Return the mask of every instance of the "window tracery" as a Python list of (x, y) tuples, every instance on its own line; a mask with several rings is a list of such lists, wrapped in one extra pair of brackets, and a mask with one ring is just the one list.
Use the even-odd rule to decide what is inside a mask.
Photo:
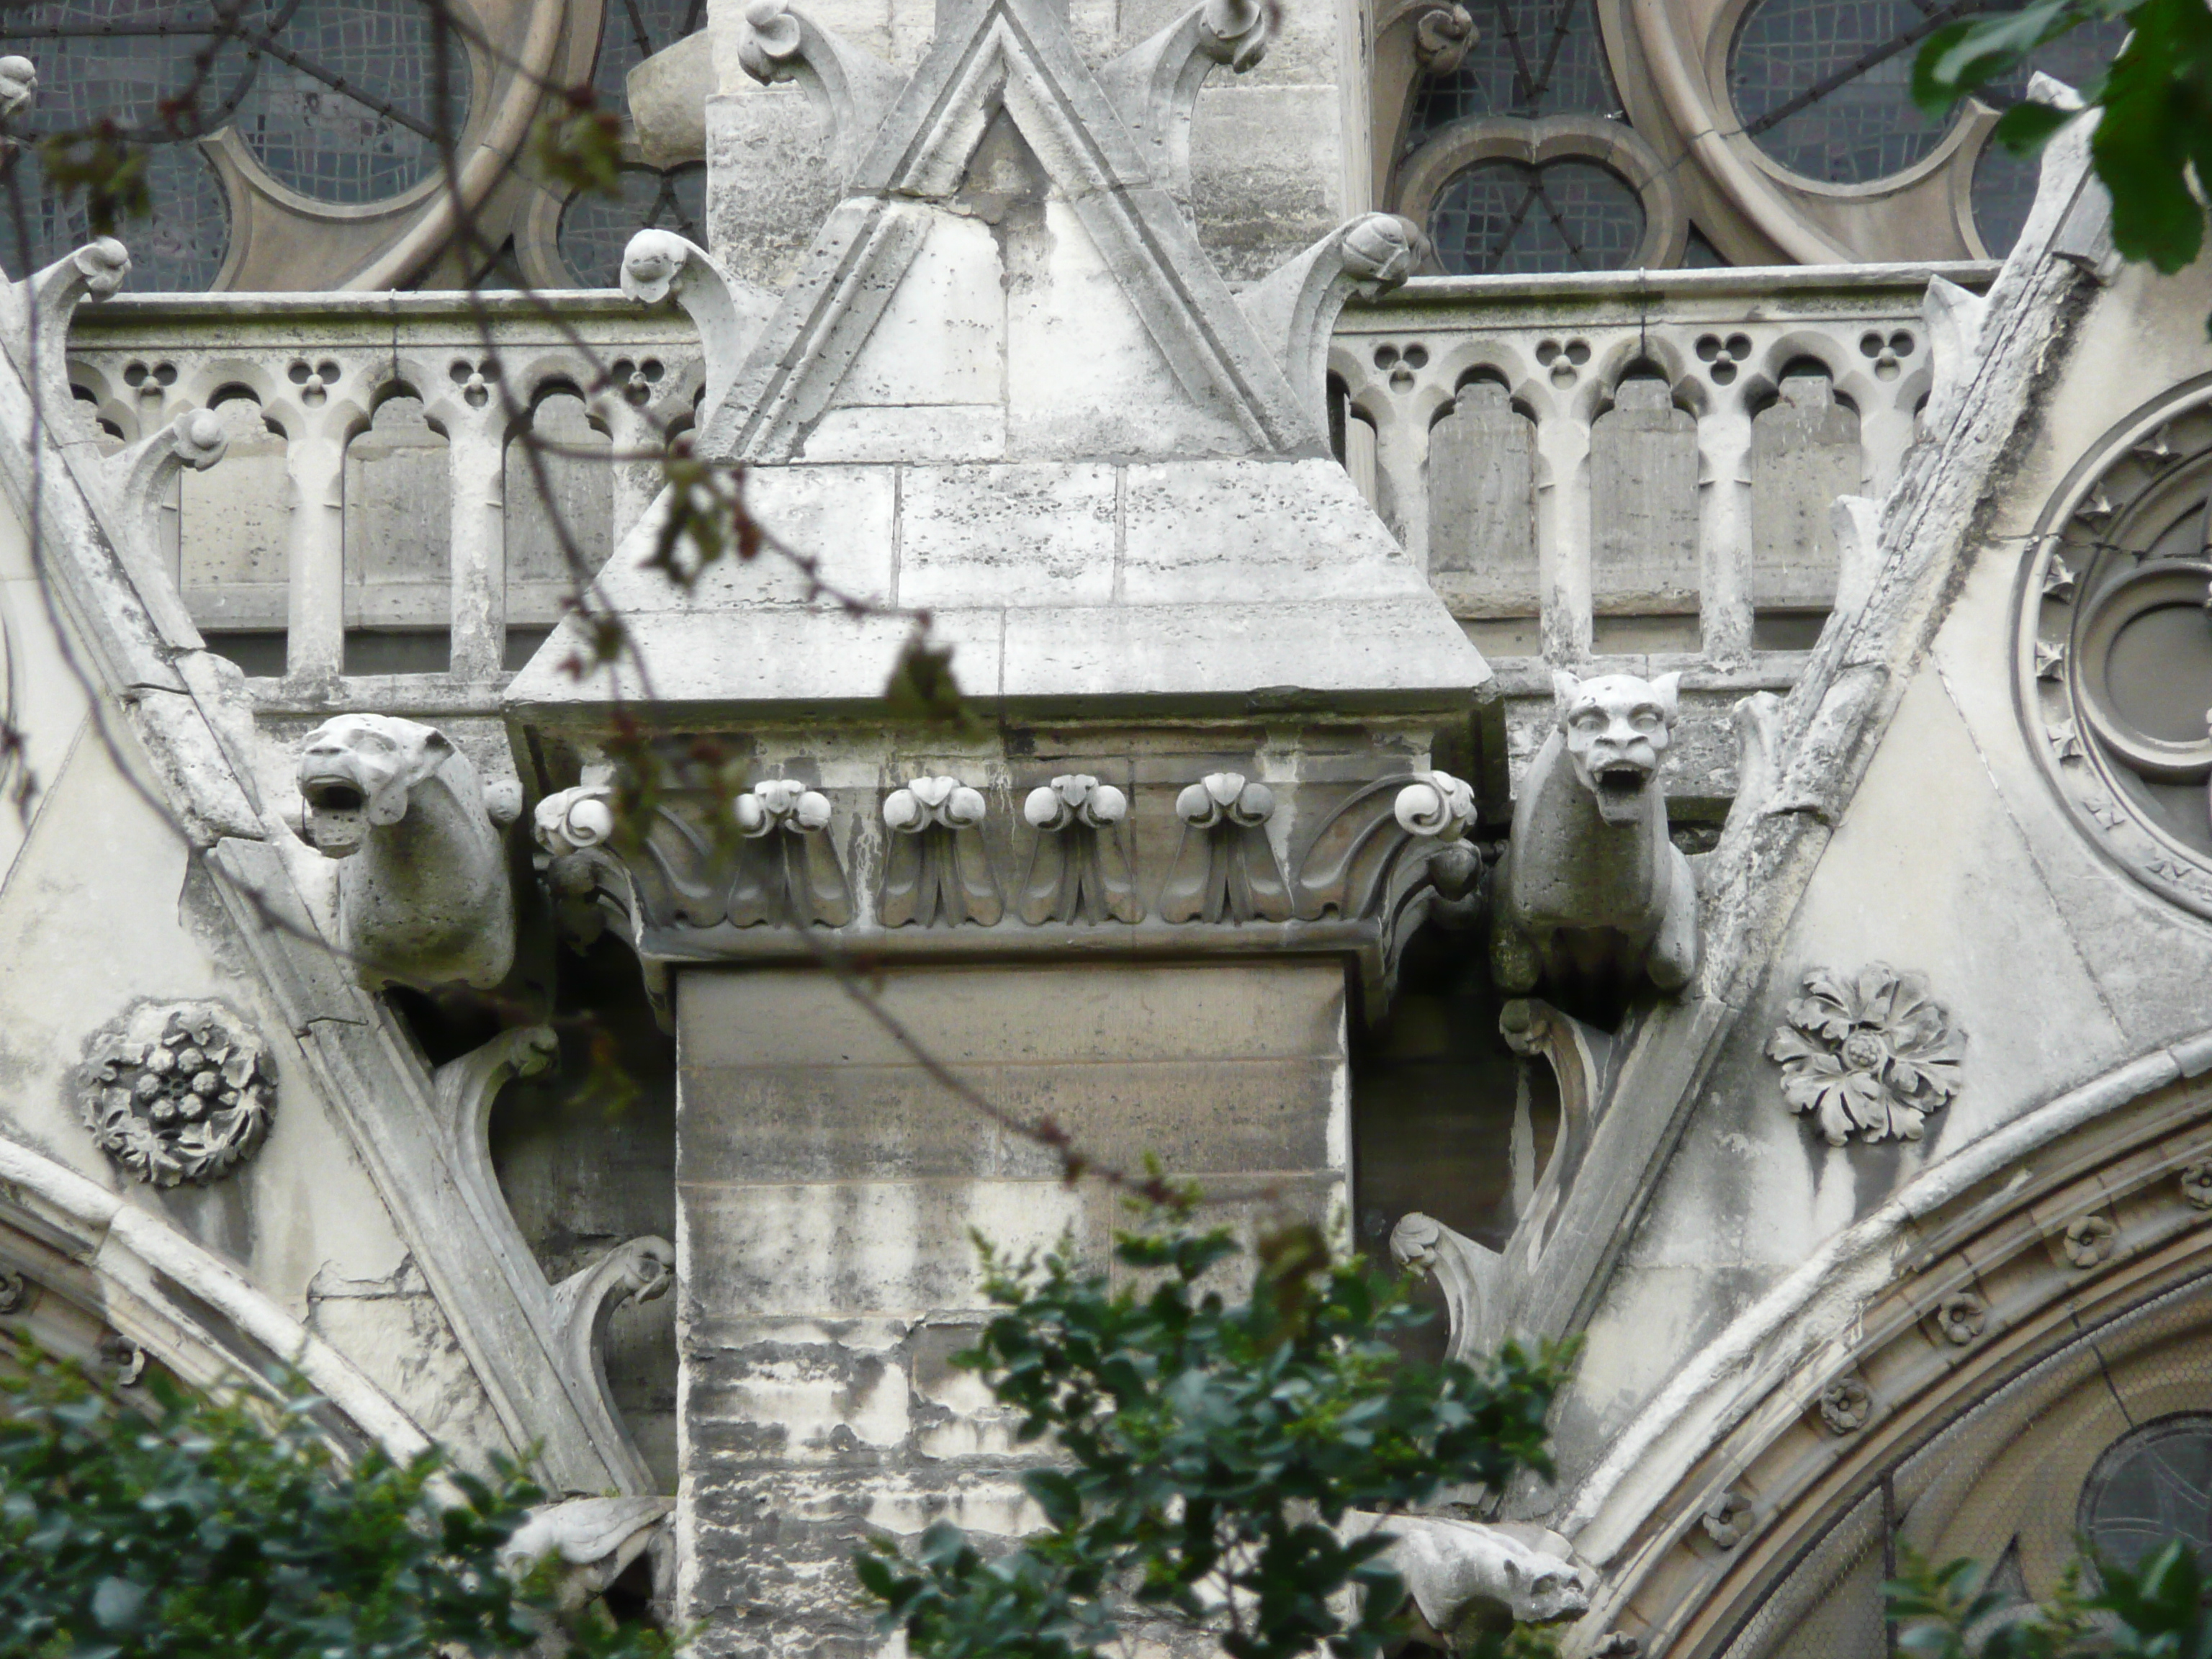
[[(542, 106), (543, 88), (590, 82), (605, 107), (624, 112), (629, 73), (704, 25), (705, 0), (465, 0), (445, 29), (425, 0), (35, 0), (0, 26), (0, 51), (27, 56), (39, 69), (40, 94), (20, 131), (30, 141), (114, 119), (126, 141), (143, 145), (152, 216), (129, 228), (138, 288), (158, 290), (373, 288), (454, 285), (489, 269), (543, 286), (611, 285), (623, 243), (637, 229), (657, 224), (702, 240), (704, 167), (625, 167), (619, 198), (575, 199), (516, 175), (512, 161)], [(82, 201), (65, 202), (33, 172), (23, 193), (27, 248), (0, 231), (6, 265), (36, 268), (89, 240)], [(476, 218), (468, 247), (454, 246), (451, 193), (437, 174), (441, 131), (454, 137), (462, 195)]]

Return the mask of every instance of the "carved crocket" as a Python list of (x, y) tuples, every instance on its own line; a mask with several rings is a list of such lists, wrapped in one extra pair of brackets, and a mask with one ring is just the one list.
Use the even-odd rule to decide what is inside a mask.
[(1554, 675), (1557, 722), (1527, 773), (1514, 816), (1510, 844), (1495, 877), (1492, 945), (1492, 976), (1502, 991), (1522, 994), (1545, 982), (1632, 984), (1644, 977), (1662, 990), (1678, 990), (1696, 973), (1699, 951), (1697, 896), (1692, 870), (1670, 839), (1665, 797), (1656, 775), (1677, 713), (1678, 674), (1648, 680), (1625, 674), (1583, 679), (1563, 670)]
[(429, 986), (455, 981), (489, 989), (507, 976), (514, 951), (514, 904), (501, 836), (487, 806), (486, 791), (472, 763), (441, 732), (414, 721), (371, 714), (349, 714), (330, 720), (307, 738), (297, 774), (313, 841), (326, 854), (341, 859), (337, 890), (339, 943), (366, 983)]

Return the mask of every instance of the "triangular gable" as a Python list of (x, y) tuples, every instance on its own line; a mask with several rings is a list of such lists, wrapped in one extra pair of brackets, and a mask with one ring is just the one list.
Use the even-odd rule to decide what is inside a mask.
[(935, 46), (905, 87), (854, 177), (854, 193), (827, 220), (800, 273), (756, 343), (726, 402), (704, 422), (704, 452), (761, 464), (799, 459), (810, 427), (836, 399), (839, 388), (938, 220), (945, 215), (993, 118), (1003, 109), (1097, 251), (1186, 397), (1234, 434), (1219, 453), (1291, 456), (1319, 453), (1315, 422), (1206, 258), (1181, 209), (1152, 176), (1125, 124), (1046, 0), (968, 0), (941, 27)]

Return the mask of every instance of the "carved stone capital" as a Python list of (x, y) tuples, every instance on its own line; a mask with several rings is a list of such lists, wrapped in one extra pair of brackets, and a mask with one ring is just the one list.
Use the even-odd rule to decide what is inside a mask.
[(1148, 161), (1154, 180), (1180, 201), (1188, 203), (1191, 192), (1189, 130), (1199, 92), (1217, 64), (1241, 75), (1261, 60), (1269, 43), (1269, 9), (1257, 0), (1205, 0), (1100, 70), (1100, 81)]
[(1324, 422), (1327, 360), (1330, 338), (1342, 307), (1354, 296), (1370, 301), (1404, 283), (1427, 256), (1428, 239), (1414, 222), (1393, 214), (1370, 213), (1347, 222), (1296, 256), (1239, 297), (1239, 302), (1263, 343), (1276, 352), (1301, 404), (1317, 423)]
[(755, 0), (746, 9), (738, 50), (739, 64), (749, 76), (765, 85), (785, 80), (796, 82), (828, 121), (831, 137), (830, 166), (841, 181), (857, 166), (893, 105), (907, 78), (876, 57), (782, 0)]
[(140, 1004), (96, 1043), (84, 1073), (82, 1118), (100, 1148), (142, 1182), (161, 1188), (211, 1182), (229, 1173), (252, 1156), (266, 1134), (276, 1102), (276, 1073), (264, 1044), (243, 1018), (217, 1003)]
[(842, 927), (853, 918), (852, 896), (846, 873), (828, 830), (833, 814), (829, 797), (799, 781), (785, 779), (758, 782), (732, 803), (732, 816), (742, 837), (729, 896), (728, 921), (738, 927), (777, 922)]

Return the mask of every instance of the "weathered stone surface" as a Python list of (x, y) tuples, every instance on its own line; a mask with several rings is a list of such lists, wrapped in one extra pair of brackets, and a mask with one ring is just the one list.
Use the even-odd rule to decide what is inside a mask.
[[(1030, 1523), (1014, 1479), (1024, 1457), (978, 1383), (946, 1364), (982, 1314), (970, 1228), (1013, 1254), (1067, 1243), (1102, 1267), (1119, 1201), (1103, 1186), (1065, 1184), (1049, 1156), (943, 1090), (833, 982), (808, 971), (687, 975), (678, 995), (682, 1066), (678, 1192), (688, 1258), (679, 1309), (687, 1448), (680, 1526), (692, 1550), (690, 1609), (713, 1621), (708, 1652), (829, 1651), (861, 1635), (844, 1560), (863, 1523), (909, 1534), (941, 1516), (999, 1536)], [(1196, 1177), (1242, 1228), (1287, 1209), (1318, 1218), (1340, 1200), (1346, 1165), (1342, 974), (1333, 963), (933, 969), (893, 972), (882, 988), (886, 1005), (930, 1051), (1000, 1109), (1026, 1118), (1049, 1114), (1089, 1156), (1122, 1164), (1156, 1151), (1173, 1172)]]
[(1618, 386), (1614, 408), (1592, 423), (1589, 443), (1592, 594), (1596, 609), (1621, 615), (1696, 611), (1699, 586), (1697, 420), (1674, 404), (1667, 381), (1633, 377)]
[(1852, 410), (1835, 402), (1832, 384), (1823, 375), (1802, 374), (1783, 380), (1779, 401), (1753, 418), (1751, 455), (1752, 526), (1754, 541), (1753, 597), (1760, 608), (1825, 610), (1835, 601), (1838, 549), (1828, 513), (1834, 498), (1855, 493), (1862, 484), (1859, 420)]
[(1457, 617), (1534, 617), (1540, 609), (1540, 578), (1534, 536), (1534, 423), (1513, 408), (1504, 386), (1481, 379), (1458, 390), (1452, 411), (1431, 428), (1429, 464), (1430, 517), (1430, 581)]

